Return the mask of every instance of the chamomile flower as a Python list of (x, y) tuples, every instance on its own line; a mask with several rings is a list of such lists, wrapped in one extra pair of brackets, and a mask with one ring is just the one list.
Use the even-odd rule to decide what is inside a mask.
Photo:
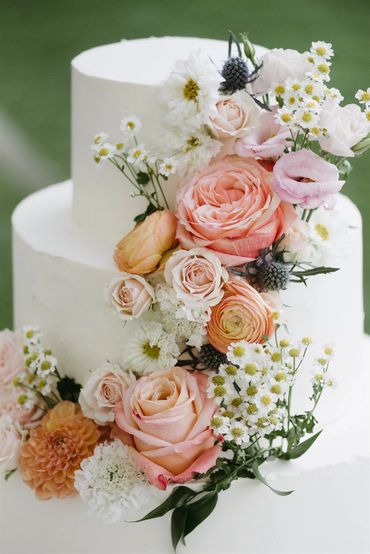
[(230, 383), (223, 375), (215, 374), (210, 376), (208, 380), (208, 384), (207, 393), (209, 398), (214, 398), (218, 404), (225, 403), (227, 404), (235, 395), (235, 390)]
[(320, 102), (324, 100), (326, 90), (324, 86), (321, 82), (316, 81), (312, 79), (307, 79), (302, 82), (302, 97), (308, 97), (313, 99), (320, 103)]
[(281, 125), (289, 127), (293, 127), (295, 123), (295, 119), (294, 115), (293, 110), (287, 107), (283, 106), (283, 107), (277, 110), (277, 112), (274, 117), (277, 122)]
[(213, 417), (211, 421), (211, 427), (213, 430), (215, 435), (220, 435), (218, 434), (224, 435), (228, 433), (229, 431), (230, 423), (230, 419), (221, 415), (217, 413), (213, 416)]
[(204, 127), (192, 132), (186, 133), (176, 130), (167, 130), (163, 139), (163, 147), (168, 149), (172, 154), (171, 158), (177, 160), (178, 166), (178, 170), (186, 173), (200, 170), (207, 166), (212, 158), (220, 151), (222, 144), (221, 142), (211, 137)]
[(331, 62), (324, 60), (316, 59), (312, 69), (305, 75), (321, 82), (330, 81), (330, 72)]
[(225, 439), (228, 441), (233, 442), (238, 445), (245, 445), (249, 443), (250, 439), (246, 426), (243, 422), (233, 421), (231, 423), (227, 433), (225, 435)]
[(316, 110), (305, 107), (301, 107), (296, 111), (295, 115), (295, 119), (297, 124), (304, 129), (310, 129), (313, 127), (318, 127), (319, 123), (319, 116)]
[(30, 347), (34, 347), (40, 345), (43, 334), (42, 332), (38, 327), (34, 326), (26, 326), (22, 327), (22, 333), (23, 341), (26, 345)]
[(165, 158), (159, 166), (159, 172), (160, 174), (166, 176), (164, 177), (168, 177), (171, 175), (176, 173), (178, 165), (178, 161), (175, 159), (169, 158)]
[(141, 375), (150, 373), (159, 369), (169, 367), (175, 364), (180, 353), (176, 338), (174, 333), (166, 332), (162, 324), (154, 321), (150, 321), (141, 324), (136, 330), (125, 346), (123, 353), (123, 361), (125, 368), (135, 372)]
[(53, 373), (56, 371), (58, 363), (56, 357), (52, 355), (49, 351), (40, 351), (37, 357), (31, 362), (30, 366), (30, 370), (36, 373), (40, 376), (44, 377)]
[(325, 92), (326, 92), (326, 97), (331, 99), (332, 100), (333, 100), (339, 104), (343, 101), (344, 98), (339, 90), (339, 89), (332, 87), (331, 88), (327, 88)]
[(121, 119), (120, 126), (120, 128), (124, 135), (128, 137), (132, 137), (136, 135), (139, 131), (142, 126), (142, 123), (140, 119), (134, 115), (130, 115), (132, 116), (127, 116)]
[(360, 89), (356, 92), (355, 97), (361, 104), (369, 104), (370, 102), (370, 88), (369, 86), (366, 90)]
[(98, 166), (102, 164), (107, 160), (112, 159), (116, 152), (116, 146), (108, 142), (104, 142), (103, 144), (99, 145), (99, 148), (95, 149), (94, 147), (94, 160), (95, 162)]
[(97, 150), (98, 150), (101, 145), (108, 140), (108, 136), (107, 134), (103, 132), (98, 132), (100, 133), (95, 134), (92, 145), (91, 144), (92, 149)]
[(128, 151), (127, 161), (137, 169), (142, 169), (145, 164), (145, 159), (148, 154), (144, 146), (145, 145), (140, 144), (132, 148)]
[(255, 397), (254, 402), (258, 408), (258, 411), (265, 414), (272, 410), (275, 406), (275, 395), (266, 388), (261, 388), (258, 392)]
[(334, 52), (331, 43), (327, 43), (322, 41), (317, 41), (312, 43), (310, 50), (310, 51), (314, 56), (318, 58), (329, 59), (334, 56)]

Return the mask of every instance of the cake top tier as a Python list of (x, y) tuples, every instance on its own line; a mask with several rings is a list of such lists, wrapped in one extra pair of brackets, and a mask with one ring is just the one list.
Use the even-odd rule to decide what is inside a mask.
[(207, 53), (217, 66), (227, 58), (227, 45), (225, 41), (187, 37), (151, 37), (146, 39), (124, 40), (117, 43), (105, 45), (88, 50), (75, 57), (72, 63), (73, 68), (87, 76), (114, 81), (147, 85), (158, 85), (169, 73), (176, 60), (187, 58), (191, 52), (201, 50)]

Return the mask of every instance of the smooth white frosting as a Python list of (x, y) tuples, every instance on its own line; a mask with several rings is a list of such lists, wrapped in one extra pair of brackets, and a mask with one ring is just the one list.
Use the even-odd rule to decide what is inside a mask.
[[(96, 168), (89, 147), (95, 134), (105, 130), (113, 140), (120, 138), (119, 122), (125, 115), (136, 115), (143, 121), (143, 127), (139, 135), (140, 141), (148, 145), (155, 144), (162, 132), (162, 115), (159, 99), (159, 85), (168, 75), (176, 59), (186, 59), (193, 52), (201, 51), (210, 57), (218, 67), (222, 67), (222, 63), (227, 57), (227, 42), (223, 41), (186, 37), (165, 37), (124, 41), (96, 48), (82, 53), (72, 61), (72, 177), (74, 184), (73, 218), (94, 236), (116, 241), (131, 228), (133, 217), (145, 209), (145, 201), (141, 198), (131, 198), (132, 187), (117, 170), (108, 164), (103, 168)], [(164, 186), (167, 197), (173, 207), (176, 179), (169, 179)], [(257, 46), (257, 53), (261, 54), (265, 49)]]

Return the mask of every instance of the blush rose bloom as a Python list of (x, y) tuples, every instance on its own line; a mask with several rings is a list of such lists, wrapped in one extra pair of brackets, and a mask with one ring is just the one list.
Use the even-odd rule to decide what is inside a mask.
[(36, 406), (28, 409), (18, 403), (18, 399), (22, 391), (10, 385), (1, 387), (0, 398), (0, 417), (6, 415), (10, 416), (13, 421), (25, 428), (29, 429), (37, 425), (38, 422), (44, 414), (43, 410)]
[(160, 263), (163, 255), (175, 245), (176, 223), (176, 216), (169, 210), (157, 211), (145, 218), (145, 220), (137, 225), (117, 244), (114, 256), (115, 262), (120, 270), (132, 274), (144, 275), (152, 272), (156, 270)]
[(9, 385), (13, 380), (24, 368), (23, 343), (18, 333), (13, 332), (7, 329), (0, 332), (0, 384)]
[(21, 441), (21, 432), (17, 425), (9, 415), (0, 416), (0, 467), (2, 471), (9, 471), (17, 468), (19, 460)]
[(218, 351), (226, 353), (230, 344), (243, 340), (252, 343), (263, 343), (273, 332), (275, 328), (273, 317), (273, 309), (275, 309), (276, 299), (272, 297), (270, 303), (267, 295), (262, 295), (248, 283), (239, 279), (233, 278), (228, 281), (224, 286), (224, 296), (220, 303), (213, 308), (211, 312), (211, 318), (207, 328), (207, 332), (209, 341)]
[(352, 157), (356, 154), (350, 149), (368, 135), (370, 127), (365, 115), (357, 105), (351, 104), (342, 107), (336, 102), (332, 100), (326, 100), (323, 105), (320, 111), (320, 120), (319, 125), (327, 130), (328, 136), (321, 136), (318, 140), (322, 149), (334, 155), (339, 156)]
[(219, 259), (211, 252), (203, 248), (195, 248), (191, 250), (181, 250), (174, 252), (167, 262), (164, 269), (164, 276), (166, 281), (174, 290), (178, 299), (183, 302), (188, 309), (191, 315), (192, 310), (199, 311), (204, 311), (217, 304), (221, 299), (223, 295), (222, 284), (228, 280), (228, 272), (223, 268)]
[(286, 140), (290, 135), (289, 129), (278, 124), (274, 117), (276, 109), (270, 111), (265, 111), (260, 116), (258, 126), (250, 129), (245, 133), (244, 137), (236, 141), (234, 149), (236, 154), (242, 157), (250, 158), (267, 159), (275, 160), (282, 155), (286, 146)]
[(105, 299), (108, 305), (116, 310), (119, 317), (124, 320), (138, 319), (143, 313), (149, 309), (155, 297), (154, 289), (141, 275), (132, 275), (124, 272), (119, 276), (112, 279), (105, 291)]
[(169, 481), (181, 483), (191, 480), (195, 473), (203, 473), (213, 466), (220, 451), (220, 446), (214, 444), (215, 440), (209, 427), (216, 405), (213, 399), (207, 398), (207, 376), (198, 372), (190, 372), (180, 367), (176, 367), (155, 372), (141, 378), (126, 391), (122, 402), (118, 403), (115, 409), (116, 423), (123, 432), (122, 440), (131, 447), (131, 452), (139, 468), (144, 471), (151, 483), (161, 489), (165, 489)]
[(205, 247), (217, 255), (223, 265), (236, 266), (246, 263), (256, 258), (262, 249), (268, 247), (287, 230), (297, 217), (292, 206), (282, 201), (272, 191), (270, 184), (270, 175), (257, 161), (233, 156), (228, 156), (213, 164), (179, 188), (177, 198), (177, 210), (178, 222), (177, 237), (184, 250), (196, 247)]
[(336, 166), (324, 160), (319, 156), (310, 150), (304, 149), (298, 151), (285, 154), (274, 164), (272, 184), (274, 191), (279, 195), (282, 200), (294, 204), (298, 204), (303, 208), (313, 209), (323, 205), (329, 209), (333, 207), (335, 203), (335, 194), (340, 191), (345, 181), (339, 180), (339, 172)]
[(300, 81), (304, 79), (306, 72), (313, 68), (304, 55), (295, 50), (278, 48), (269, 50), (269, 51), (261, 57), (262, 67), (257, 78), (252, 84), (252, 89), (254, 94), (262, 94), (271, 91), (274, 85), (283, 84), (289, 77)]
[(238, 92), (228, 97), (219, 100), (216, 104), (217, 113), (212, 118), (209, 123), (209, 127), (215, 138), (223, 140), (228, 139), (235, 139), (244, 135), (247, 129), (256, 125), (259, 112), (255, 102), (249, 95)]
[(117, 365), (108, 362), (100, 368), (92, 373), (85, 383), (80, 393), (79, 401), (83, 414), (87, 417), (94, 420), (97, 424), (102, 425), (114, 421), (113, 407), (122, 400), (125, 390), (136, 380), (132, 373), (125, 372)]

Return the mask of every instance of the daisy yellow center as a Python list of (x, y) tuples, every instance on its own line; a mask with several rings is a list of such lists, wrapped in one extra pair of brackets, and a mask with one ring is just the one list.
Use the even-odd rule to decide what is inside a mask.
[(329, 73), (329, 68), (328, 64), (324, 63), (322, 63), (318, 65), (317, 68), (320, 73), (324, 73), (325, 74)]
[(286, 123), (290, 122), (292, 118), (291, 114), (287, 113), (285, 113), (281, 115), (281, 117), (282, 121)]
[(239, 346), (233, 349), (233, 354), (238, 357), (240, 357), (244, 355), (245, 353), (245, 349), (243, 347)]
[(279, 85), (275, 87), (275, 93), (278, 95), (284, 94), (285, 92), (285, 87), (283, 85)]
[(256, 413), (257, 413), (258, 410), (256, 404), (250, 404), (247, 409), (247, 413), (250, 415), (252, 415)]
[(134, 151), (133, 154), (133, 158), (137, 159), (140, 158), (141, 154), (142, 156), (142, 151), (139, 149), (138, 149)]
[(307, 84), (305, 87), (305, 92), (310, 95), (313, 93), (314, 88), (312, 84)]
[(246, 391), (248, 395), (248, 396), (252, 396), (256, 395), (258, 391), (256, 386), (252, 385), (248, 387)]
[(200, 88), (197, 82), (195, 81), (191, 78), (189, 78), (183, 88), (183, 94), (184, 98), (188, 101), (196, 101), (198, 97), (198, 95)]
[(316, 48), (316, 52), (318, 56), (324, 56), (326, 53), (326, 48), (321, 46)]
[(212, 380), (213, 384), (218, 385), (223, 385), (225, 383), (225, 379), (224, 377), (220, 375), (217, 375), (212, 378)]
[(127, 123), (127, 127), (131, 130), (135, 129), (135, 123), (132, 121), (128, 121)]
[(157, 344), (152, 345), (148, 342), (146, 342), (143, 346), (143, 351), (144, 355), (154, 360), (158, 360), (160, 355), (160, 348)]
[(99, 156), (103, 157), (108, 155), (109, 153), (109, 149), (105, 147), (103, 147), (99, 152)]
[(237, 438), (242, 437), (244, 433), (242, 429), (240, 428), (233, 428), (231, 432), (233, 436), (233, 437)]
[(366, 112), (366, 117), (369, 122), (370, 120), (370, 110)]
[(312, 114), (311, 114), (308, 112), (304, 112), (302, 115), (302, 120), (308, 123), (312, 120)]
[(216, 416), (214, 416), (211, 423), (214, 428), (218, 428), (222, 426), (222, 419)]
[(267, 406), (271, 403), (271, 399), (268, 395), (265, 395), (261, 396), (261, 403), (266, 406)]
[(191, 137), (186, 141), (186, 145), (184, 149), (185, 151), (186, 152), (187, 152), (201, 145), (201, 142), (199, 138), (195, 137)]
[(327, 241), (329, 238), (329, 233), (326, 227), (323, 225), (319, 223), (318, 222), (315, 226), (315, 230), (322, 240)]
[(275, 394), (280, 394), (282, 390), (280, 385), (278, 384), (273, 384), (271, 388), (271, 392)]
[(244, 369), (246, 374), (250, 375), (251, 376), (255, 375), (257, 371), (257, 367), (256, 365), (252, 363), (247, 363)]
[(235, 376), (237, 373), (237, 368), (235, 366), (231, 365), (229, 366), (227, 366), (225, 370), (226, 373), (231, 376)]
[(236, 408), (240, 406), (242, 402), (242, 399), (239, 397), (237, 397), (232, 400), (231, 405)]

